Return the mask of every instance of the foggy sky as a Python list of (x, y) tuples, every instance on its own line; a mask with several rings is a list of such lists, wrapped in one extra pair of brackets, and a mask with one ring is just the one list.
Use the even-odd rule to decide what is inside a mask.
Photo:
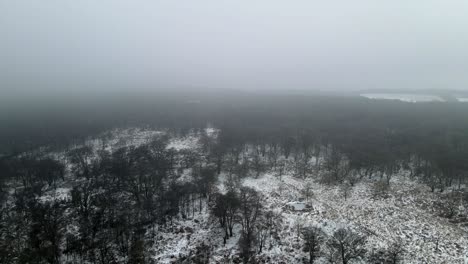
[(262, 89), (315, 89), (319, 90), (362, 89), (468, 89), (468, 1), (397, 0), (389, 1), (362, 0), (348, 1), (297, 1), (254, 0), (250, 1), (198, 0), (183, 1), (57, 0), (0, 0), (0, 96), (17, 93), (33, 94), (48, 89), (57, 89), (68, 92), (88, 90), (113, 91), (117, 89), (157, 89), (163, 87), (199, 87), (255, 90)]

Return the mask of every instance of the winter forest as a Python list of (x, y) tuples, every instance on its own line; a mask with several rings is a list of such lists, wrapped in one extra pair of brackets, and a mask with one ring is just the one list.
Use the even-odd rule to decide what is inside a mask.
[(468, 1), (408, 0), (377, 1), (373, 0), (334, 1), (312, 0), (188, 0), (0, 0), (0, 264), (468, 264)]
[[(413, 103), (348, 96), (244, 96), (222, 95), (196, 99), (175, 95), (152, 100), (133, 109), (114, 106), (122, 111), (114, 118), (106, 114), (90, 116), (92, 111), (106, 112), (99, 107), (53, 117), (52, 126), (44, 127), (31, 123), (27, 116), (17, 117), (14, 123), (3, 122), (1, 167), (0, 263), (307, 263), (464, 263), (466, 258), (468, 193), (466, 189), (468, 170), (468, 104), (447, 102)], [(23, 133), (12, 133), (20, 124), (24, 125)]]

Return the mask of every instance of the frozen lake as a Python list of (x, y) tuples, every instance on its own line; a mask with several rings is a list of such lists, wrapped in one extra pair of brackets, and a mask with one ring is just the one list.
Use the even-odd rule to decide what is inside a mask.
[(433, 101), (441, 102), (445, 101), (445, 100), (438, 96), (433, 95), (417, 94), (407, 94), (387, 93), (367, 93), (359, 95), (370, 99), (377, 99), (394, 100), (398, 100), (406, 102), (435, 102)]

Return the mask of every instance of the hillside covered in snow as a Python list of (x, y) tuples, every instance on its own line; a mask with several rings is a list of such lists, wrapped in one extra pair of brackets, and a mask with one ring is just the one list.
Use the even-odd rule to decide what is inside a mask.
[(61, 263), (334, 263), (466, 263), (466, 198), (463, 181), (440, 186), (427, 180), (414, 160), (407, 164), (400, 164), (392, 170), (375, 171), (352, 167), (351, 160), (333, 148), (308, 144), (307, 138), (297, 138), (290, 147), (261, 139), (236, 145), (229, 133), (213, 128), (188, 131), (182, 134), (175, 131), (133, 128), (112, 130), (60, 151), (39, 151), (24, 154), (16, 160), (4, 160), (3, 166), (16, 175), (6, 182), (0, 230), (2, 264), (22, 261), (19, 256), (39, 254), (45, 261)]

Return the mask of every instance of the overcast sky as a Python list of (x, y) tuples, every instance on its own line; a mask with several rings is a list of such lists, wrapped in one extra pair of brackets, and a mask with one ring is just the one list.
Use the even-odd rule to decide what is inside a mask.
[(5, 95), (10, 91), (32, 91), (55, 85), (63, 90), (84, 89), (118, 89), (114, 87), (168, 87), (177, 86), (239, 89), (316, 89), (320, 90), (339, 89), (422, 89), (426, 88), (449, 89), (468, 89), (468, 1), (397, 0), (387, 1), (364, 0), (320, 1), (251, 0), (247, 1), (199, 0), (136, 1), (104, 0), (0, 0), (0, 91)]

